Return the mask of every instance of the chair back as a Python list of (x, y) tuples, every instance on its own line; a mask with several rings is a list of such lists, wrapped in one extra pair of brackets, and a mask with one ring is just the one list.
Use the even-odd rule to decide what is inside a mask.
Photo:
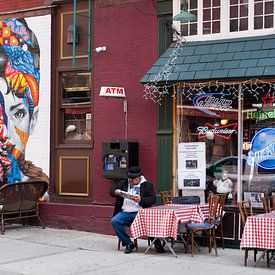
[(6, 213), (11, 212), (26, 211), (34, 209), (37, 205), (40, 197), (42, 197), (46, 191), (48, 187), (47, 183), (43, 181), (33, 181), (31, 182), (22, 182), (12, 183), (6, 184), (0, 188), (0, 202), (3, 206), (1, 211)]
[(252, 216), (253, 216), (253, 213), (251, 200), (247, 200), (245, 201), (241, 201), (237, 202), (239, 210), (241, 217), (243, 227), (244, 227), (247, 219), (247, 217)]
[(198, 196), (177, 196), (179, 197), (175, 197), (172, 199), (172, 203), (175, 204), (200, 204), (200, 197)]
[(262, 200), (264, 211), (266, 213), (270, 213), (270, 212), (275, 210), (275, 196), (270, 196), (266, 197), (263, 197), (261, 198)]
[(172, 190), (167, 190), (169, 191), (160, 191), (160, 193), (162, 205), (171, 204), (173, 199), (173, 195)]
[(218, 216), (219, 207), (221, 200), (222, 197), (220, 195), (214, 194), (210, 194), (208, 198), (209, 210), (208, 222), (210, 223), (214, 221), (215, 222)]
[(217, 218), (218, 216), (221, 220), (224, 214), (224, 211), (223, 211), (225, 203), (227, 196), (227, 194), (215, 194), (215, 196), (219, 196), (220, 198), (217, 210)]

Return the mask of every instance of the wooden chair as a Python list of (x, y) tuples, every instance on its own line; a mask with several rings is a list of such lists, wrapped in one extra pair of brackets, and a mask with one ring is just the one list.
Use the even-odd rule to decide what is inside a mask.
[(167, 190), (169, 191), (160, 191), (160, 193), (162, 205), (171, 204), (173, 199), (173, 195), (172, 190)]
[(213, 247), (215, 251), (215, 255), (217, 256), (217, 248), (215, 234), (215, 221), (217, 218), (218, 209), (221, 198), (221, 196), (216, 195), (212, 195), (208, 197), (209, 209), (209, 213), (208, 217), (206, 221), (202, 223), (190, 223), (186, 224), (186, 227), (188, 232), (191, 236), (191, 256), (193, 257), (194, 250), (195, 244), (194, 236), (195, 236), (197, 232), (206, 232), (207, 234), (207, 238), (209, 250), (209, 254), (211, 252), (211, 248)]
[[(237, 202), (239, 210), (239, 211), (241, 218), (243, 229), (244, 227), (248, 216), (253, 216), (253, 213), (251, 200), (246, 200), (248, 201), (241, 201)], [(248, 250), (248, 248), (245, 248), (245, 252), (244, 265), (247, 266)], [(253, 250), (254, 252), (254, 262), (256, 262), (256, 259), (257, 249), (254, 248)]]
[[(138, 244), (137, 239), (132, 240), (134, 241), (136, 251), (138, 252)], [(118, 240), (118, 250), (120, 250), (121, 245), (121, 241), (119, 238)], [(150, 244), (148, 239), (148, 246)]]
[(275, 196), (269, 196), (267, 197), (263, 197), (261, 198), (262, 200), (264, 211), (265, 213), (269, 213), (275, 210)]
[(220, 231), (221, 237), (222, 248), (224, 249), (224, 242), (223, 227), (223, 223), (224, 207), (227, 196), (227, 194), (215, 194), (216, 196), (220, 196), (220, 200), (217, 211), (217, 217), (215, 221), (215, 226), (217, 230), (218, 227)]

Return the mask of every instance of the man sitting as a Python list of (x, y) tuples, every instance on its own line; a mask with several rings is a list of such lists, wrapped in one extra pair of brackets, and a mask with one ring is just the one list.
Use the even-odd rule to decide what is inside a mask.
[[(111, 221), (113, 227), (116, 234), (123, 244), (121, 245), (126, 247), (124, 253), (131, 253), (135, 246), (129, 236), (126, 232), (125, 227), (131, 225), (137, 214), (139, 209), (149, 207), (153, 205), (156, 201), (156, 197), (153, 185), (146, 180), (138, 166), (134, 166), (129, 168), (128, 173), (128, 179), (122, 180), (115, 186), (110, 189), (110, 196), (117, 197), (115, 205), (114, 215)], [(157, 239), (154, 244), (156, 249), (158, 253), (163, 253), (164, 249), (159, 239)], [(129, 193), (126, 196), (125, 192)]]

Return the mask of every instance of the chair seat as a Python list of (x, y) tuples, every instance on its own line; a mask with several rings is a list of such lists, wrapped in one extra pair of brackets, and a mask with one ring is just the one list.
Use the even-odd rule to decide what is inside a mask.
[(194, 228), (210, 229), (213, 228), (214, 224), (210, 224), (205, 222), (206, 223), (190, 223), (186, 224), (186, 227), (191, 229)]

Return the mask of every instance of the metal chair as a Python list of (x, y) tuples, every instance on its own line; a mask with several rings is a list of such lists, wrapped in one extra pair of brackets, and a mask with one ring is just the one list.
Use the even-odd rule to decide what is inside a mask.
[(171, 204), (173, 199), (173, 194), (172, 190), (167, 190), (169, 191), (160, 191), (160, 193), (162, 205)]

